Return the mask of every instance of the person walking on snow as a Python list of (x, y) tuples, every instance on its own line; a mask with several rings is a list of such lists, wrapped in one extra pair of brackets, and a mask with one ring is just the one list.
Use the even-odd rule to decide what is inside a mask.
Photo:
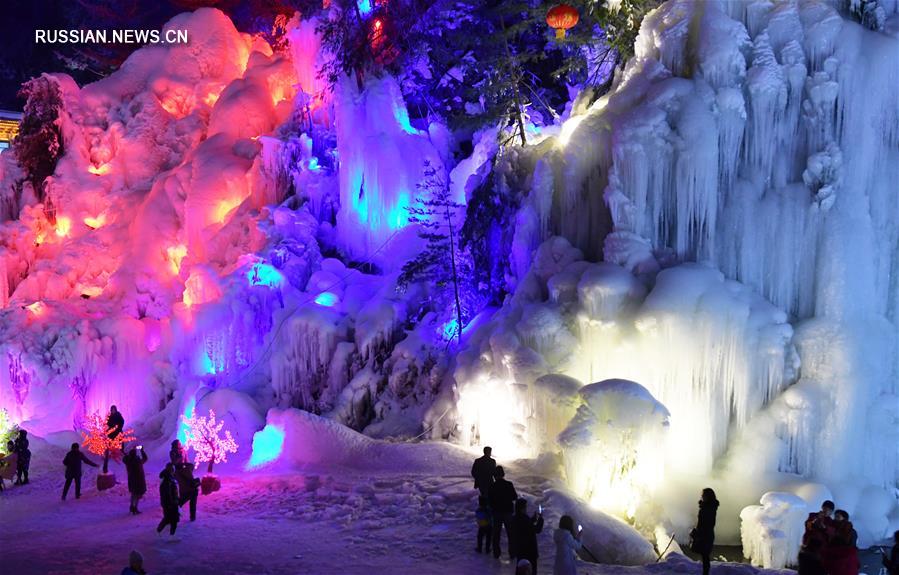
[(515, 514), (511, 522), (510, 539), (510, 551), (515, 560), (525, 559), (531, 563), (532, 575), (537, 575), (539, 553), (538, 548), (537, 535), (542, 532), (544, 521), (542, 513), (538, 512), (528, 516), (528, 502), (522, 498), (516, 501), (515, 508)]
[(496, 462), (491, 456), (492, 452), (492, 448), (488, 446), (483, 448), (483, 456), (475, 460), (471, 469), (471, 475), (474, 480), (474, 488), (479, 490), (482, 497), (489, 497), (489, 490), (494, 481), (494, 473), (496, 469)]
[(80, 499), (81, 494), (82, 462), (95, 468), (99, 466), (86, 457), (80, 450), (80, 445), (77, 443), (73, 443), (70, 450), (66, 455), (63, 461), (65, 468), (65, 483), (62, 495), (62, 501), (66, 499), (68, 492), (73, 481), (75, 484), (75, 495), (76, 499)]
[(189, 502), (189, 517), (191, 522), (196, 520), (197, 503), (199, 491), (200, 480), (195, 478), (193, 474), (195, 466), (192, 462), (185, 462), (180, 464), (175, 464), (175, 478), (178, 484), (179, 492), (179, 507), (183, 507), (185, 503)]
[(180, 518), (179, 507), (179, 503), (178, 486), (174, 476), (174, 467), (172, 463), (168, 463), (162, 471), (159, 476), (161, 480), (159, 488), (160, 499), (160, 503), (163, 513), (163, 517), (156, 529), (157, 533), (161, 533), (166, 526), (170, 526), (170, 535), (174, 536)]
[(18, 436), (15, 441), (15, 451), (17, 455), (17, 463), (16, 472), (17, 476), (15, 484), (29, 484), (29, 472), (31, 456), (31, 452), (29, 448), (29, 443), (26, 430), (20, 430)]
[(124, 427), (124, 418), (115, 405), (110, 406), (110, 413), (107, 419), (108, 438), (112, 439), (116, 438), (122, 431)]
[(492, 537), (493, 554), (495, 558), (501, 557), (501, 548), (500, 541), (503, 527), (505, 527), (507, 538), (511, 543), (510, 527), (515, 501), (519, 498), (512, 483), (506, 480), (503, 466), (497, 466), (495, 472), (495, 480), (489, 490), (488, 502), (493, 516)]
[(144, 465), (148, 461), (148, 457), (141, 445), (140, 448), (132, 447), (122, 460), (126, 468), (128, 488), (130, 495), (130, 513), (135, 515), (140, 514), (138, 507), (140, 499), (145, 495), (147, 488)]
[(702, 497), (699, 503), (699, 508), (697, 524), (691, 532), (691, 550), (701, 555), (703, 570), (703, 575), (709, 575), (710, 569), (710, 557), (714, 543), (715, 536), (714, 531), (719, 503), (712, 488), (705, 488), (702, 492)]
[(580, 540), (580, 533), (575, 531), (574, 522), (572, 516), (564, 515), (559, 519), (559, 524), (553, 535), (554, 542), (556, 546), (556, 552), (554, 562), (553, 575), (577, 575), (576, 564), (576, 555), (582, 546)]

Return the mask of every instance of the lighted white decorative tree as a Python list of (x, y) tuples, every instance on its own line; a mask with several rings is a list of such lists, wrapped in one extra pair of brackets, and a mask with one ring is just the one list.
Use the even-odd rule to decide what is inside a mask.
[(201, 487), (204, 494), (212, 493), (220, 488), (220, 482), (216, 476), (212, 474), (214, 464), (226, 462), (228, 453), (236, 453), (238, 447), (229, 430), (224, 430), (224, 438), (220, 435), (224, 426), (224, 421), (217, 420), (214, 412), (211, 408), (208, 416), (198, 416), (194, 414), (189, 417), (182, 414), (182, 419), (186, 427), (185, 433), (186, 439), (184, 443), (186, 449), (194, 449), (197, 462), (208, 462), (207, 473), (201, 480)]

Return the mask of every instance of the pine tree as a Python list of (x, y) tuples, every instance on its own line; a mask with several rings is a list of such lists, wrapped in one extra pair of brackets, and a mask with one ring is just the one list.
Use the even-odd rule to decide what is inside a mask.
[(409, 222), (419, 226), (419, 235), (426, 243), (424, 250), (417, 256), (405, 264), (398, 279), (398, 288), (404, 290), (413, 282), (428, 282), (437, 288), (438, 294), (445, 294), (451, 286), (455, 313), (456, 328), (454, 333), (461, 341), (461, 333), (464, 321), (462, 299), (460, 295), (461, 273), (464, 263), (458, 245), (458, 225), (456, 221), (458, 210), (464, 206), (452, 200), (449, 182), (443, 174), (426, 161), (423, 181), (416, 186), (423, 192), (417, 199), (418, 206), (409, 206)]
[(26, 100), (24, 114), (19, 133), (13, 143), (13, 149), (19, 163), (25, 170), (33, 186), (39, 200), (43, 200), (43, 183), (46, 178), (54, 173), (58, 159), (64, 154), (64, 145), (59, 123), (59, 113), (63, 106), (62, 96), (57, 80), (47, 75), (42, 75), (25, 82), (18, 95)]

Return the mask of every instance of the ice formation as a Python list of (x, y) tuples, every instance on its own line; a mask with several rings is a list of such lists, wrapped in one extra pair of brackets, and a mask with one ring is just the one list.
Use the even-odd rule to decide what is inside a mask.
[[(747, 472), (772, 491), (800, 476), (828, 485), (850, 512), (865, 512), (862, 496), (886, 502), (873, 530), (864, 525), (861, 545), (882, 538), (895, 528), (897, 466), (896, 312), (897, 286), (890, 278), (897, 263), (895, 214), (899, 127), (899, 41), (854, 23), (829, 2), (668, 2), (645, 18), (633, 57), (609, 94), (563, 124), (553, 146), (539, 146), (529, 155), (533, 183), (519, 210), (512, 261), (534, 260), (528, 273), (518, 273), (515, 296), (460, 354), (456, 371), (459, 435), (464, 443), (490, 442), (528, 455), (547, 447), (523, 430), (537, 426), (555, 437), (571, 414), (578, 385), (621, 377), (639, 383), (671, 412), (666, 448), (657, 450), (668, 476), (698, 473), (735, 500), (736, 475)], [(481, 403), (499, 396), (503, 408), (492, 411)], [(732, 541), (737, 533), (731, 527), (723, 537)], [(564, 441), (553, 449), (568, 454)]]
[[(362, 92), (340, 89), (332, 99), (317, 73), (324, 57), (313, 20), (292, 19), (285, 34), (287, 49), (276, 52), (260, 37), (237, 32), (231, 20), (215, 9), (202, 9), (175, 17), (167, 26), (190, 31), (191, 45), (152, 46), (138, 50), (112, 76), (80, 88), (64, 74), (43, 75), (44, 93), (59, 93), (58, 123), (66, 151), (39, 195), (29, 188), (4, 198), (0, 236), (0, 358), (0, 405), (37, 435), (78, 428), (86, 414), (116, 403), (131, 421), (152, 421), (174, 435), (181, 414), (198, 401), (197, 386), (215, 390), (233, 389), (255, 404), (254, 426), (271, 406), (299, 406), (361, 429), (374, 422), (382, 425), (372, 433), (392, 434), (414, 430), (440, 383), (441, 362), (428, 357), (430, 326), (392, 353), (406, 334), (400, 329), (415, 298), (397, 299), (391, 277), (365, 273), (321, 252), (342, 245), (347, 259), (370, 266), (416, 246), (408, 240), (386, 248), (387, 238), (405, 224), (403, 207), (415, 200), (416, 183), (426, 160), (440, 167), (440, 157), (426, 132), (412, 127), (394, 79), (373, 79)], [(3, 157), (4, 190), (14, 190), (21, 173), (8, 154)], [(254, 428), (237, 440), (248, 450)], [(329, 150), (336, 134), (340, 162)], [(366, 151), (381, 149), (379, 164)]]
[(754, 565), (778, 568), (796, 564), (805, 522), (809, 509), (800, 497), (789, 493), (769, 492), (762, 496), (760, 505), (746, 507), (741, 513), (742, 526), (741, 530), (744, 555), (750, 559)]
[[(608, 93), (585, 110), (572, 104), (560, 125), (535, 129), (528, 147), (498, 146), (495, 126), (475, 133), (470, 158), (453, 159), (445, 126), (411, 119), (395, 77), (371, 75), (362, 85), (347, 79), (326, 96), (316, 70), (324, 59), (314, 20), (291, 20), (283, 52), (237, 29), (221, 12), (207, 8), (176, 17), (168, 27), (190, 30), (192, 44), (143, 47), (112, 76), (80, 88), (65, 74), (44, 74), (33, 107), (61, 101), (56, 112), (65, 152), (41, 190), (32, 188), (7, 153), (0, 164), (0, 407), (38, 436), (78, 428), (86, 415), (112, 404), (161, 441), (181, 435), (180, 418), (213, 409), (231, 425), (240, 446), (234, 468), (410, 462), (366, 436), (447, 437), (468, 448), (489, 443), (503, 459), (556, 454), (568, 494), (629, 518), (643, 529), (686, 534), (696, 495), (672, 486), (713, 484), (723, 499), (720, 541), (738, 540), (738, 510), (762, 498), (762, 506), (744, 511), (745, 545), (756, 562), (788, 565), (796, 549), (795, 520), (808, 485), (819, 485), (853, 515), (863, 546), (899, 527), (894, 489), (899, 475), (899, 403), (896, 372), (899, 239), (895, 182), (899, 180), (899, 47), (893, 27), (897, 3), (879, 2), (868, 30), (825, 1), (745, 2), (670, 0), (645, 18), (633, 57)], [(420, 288), (397, 294), (395, 272), (420, 244), (404, 210), (423, 193), (417, 185), (426, 166), (446, 172), (456, 202), (465, 202), (491, 181), (505, 194), (509, 238), (491, 254), (508, 297), (469, 326), (459, 348), (446, 346), (445, 317), (425, 312)], [(434, 464), (423, 444), (416, 465)]]

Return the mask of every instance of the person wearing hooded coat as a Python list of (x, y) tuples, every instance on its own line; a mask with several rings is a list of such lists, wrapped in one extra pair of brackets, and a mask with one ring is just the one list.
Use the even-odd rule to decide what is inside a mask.
[(139, 450), (135, 447), (132, 447), (123, 459), (127, 474), (128, 489), (131, 496), (130, 501), (130, 512), (135, 515), (140, 513), (138, 506), (140, 499), (145, 495), (147, 488), (144, 465), (148, 461), (148, 457), (143, 448)]
[(691, 532), (691, 550), (702, 557), (703, 575), (709, 575), (710, 569), (710, 558), (714, 543), (715, 536), (714, 531), (719, 504), (714, 491), (710, 487), (702, 490), (702, 497), (699, 503), (698, 519), (696, 526)]
[(121, 575), (146, 575), (146, 571), (143, 566), (143, 556), (136, 550), (132, 550), (129, 555), (129, 565), (122, 570)]
[(160, 503), (163, 513), (163, 517), (157, 527), (157, 533), (161, 533), (166, 526), (170, 526), (170, 534), (174, 535), (176, 531), (177, 525), (180, 519), (178, 486), (174, 474), (174, 464), (168, 463), (159, 475), (161, 480), (159, 488), (160, 499)]
[(572, 517), (564, 514), (560, 519), (558, 528), (554, 532), (553, 537), (556, 547), (556, 551), (553, 571), (553, 575), (577, 575), (576, 564), (576, 555), (582, 546), (574, 527), (574, 521)]

